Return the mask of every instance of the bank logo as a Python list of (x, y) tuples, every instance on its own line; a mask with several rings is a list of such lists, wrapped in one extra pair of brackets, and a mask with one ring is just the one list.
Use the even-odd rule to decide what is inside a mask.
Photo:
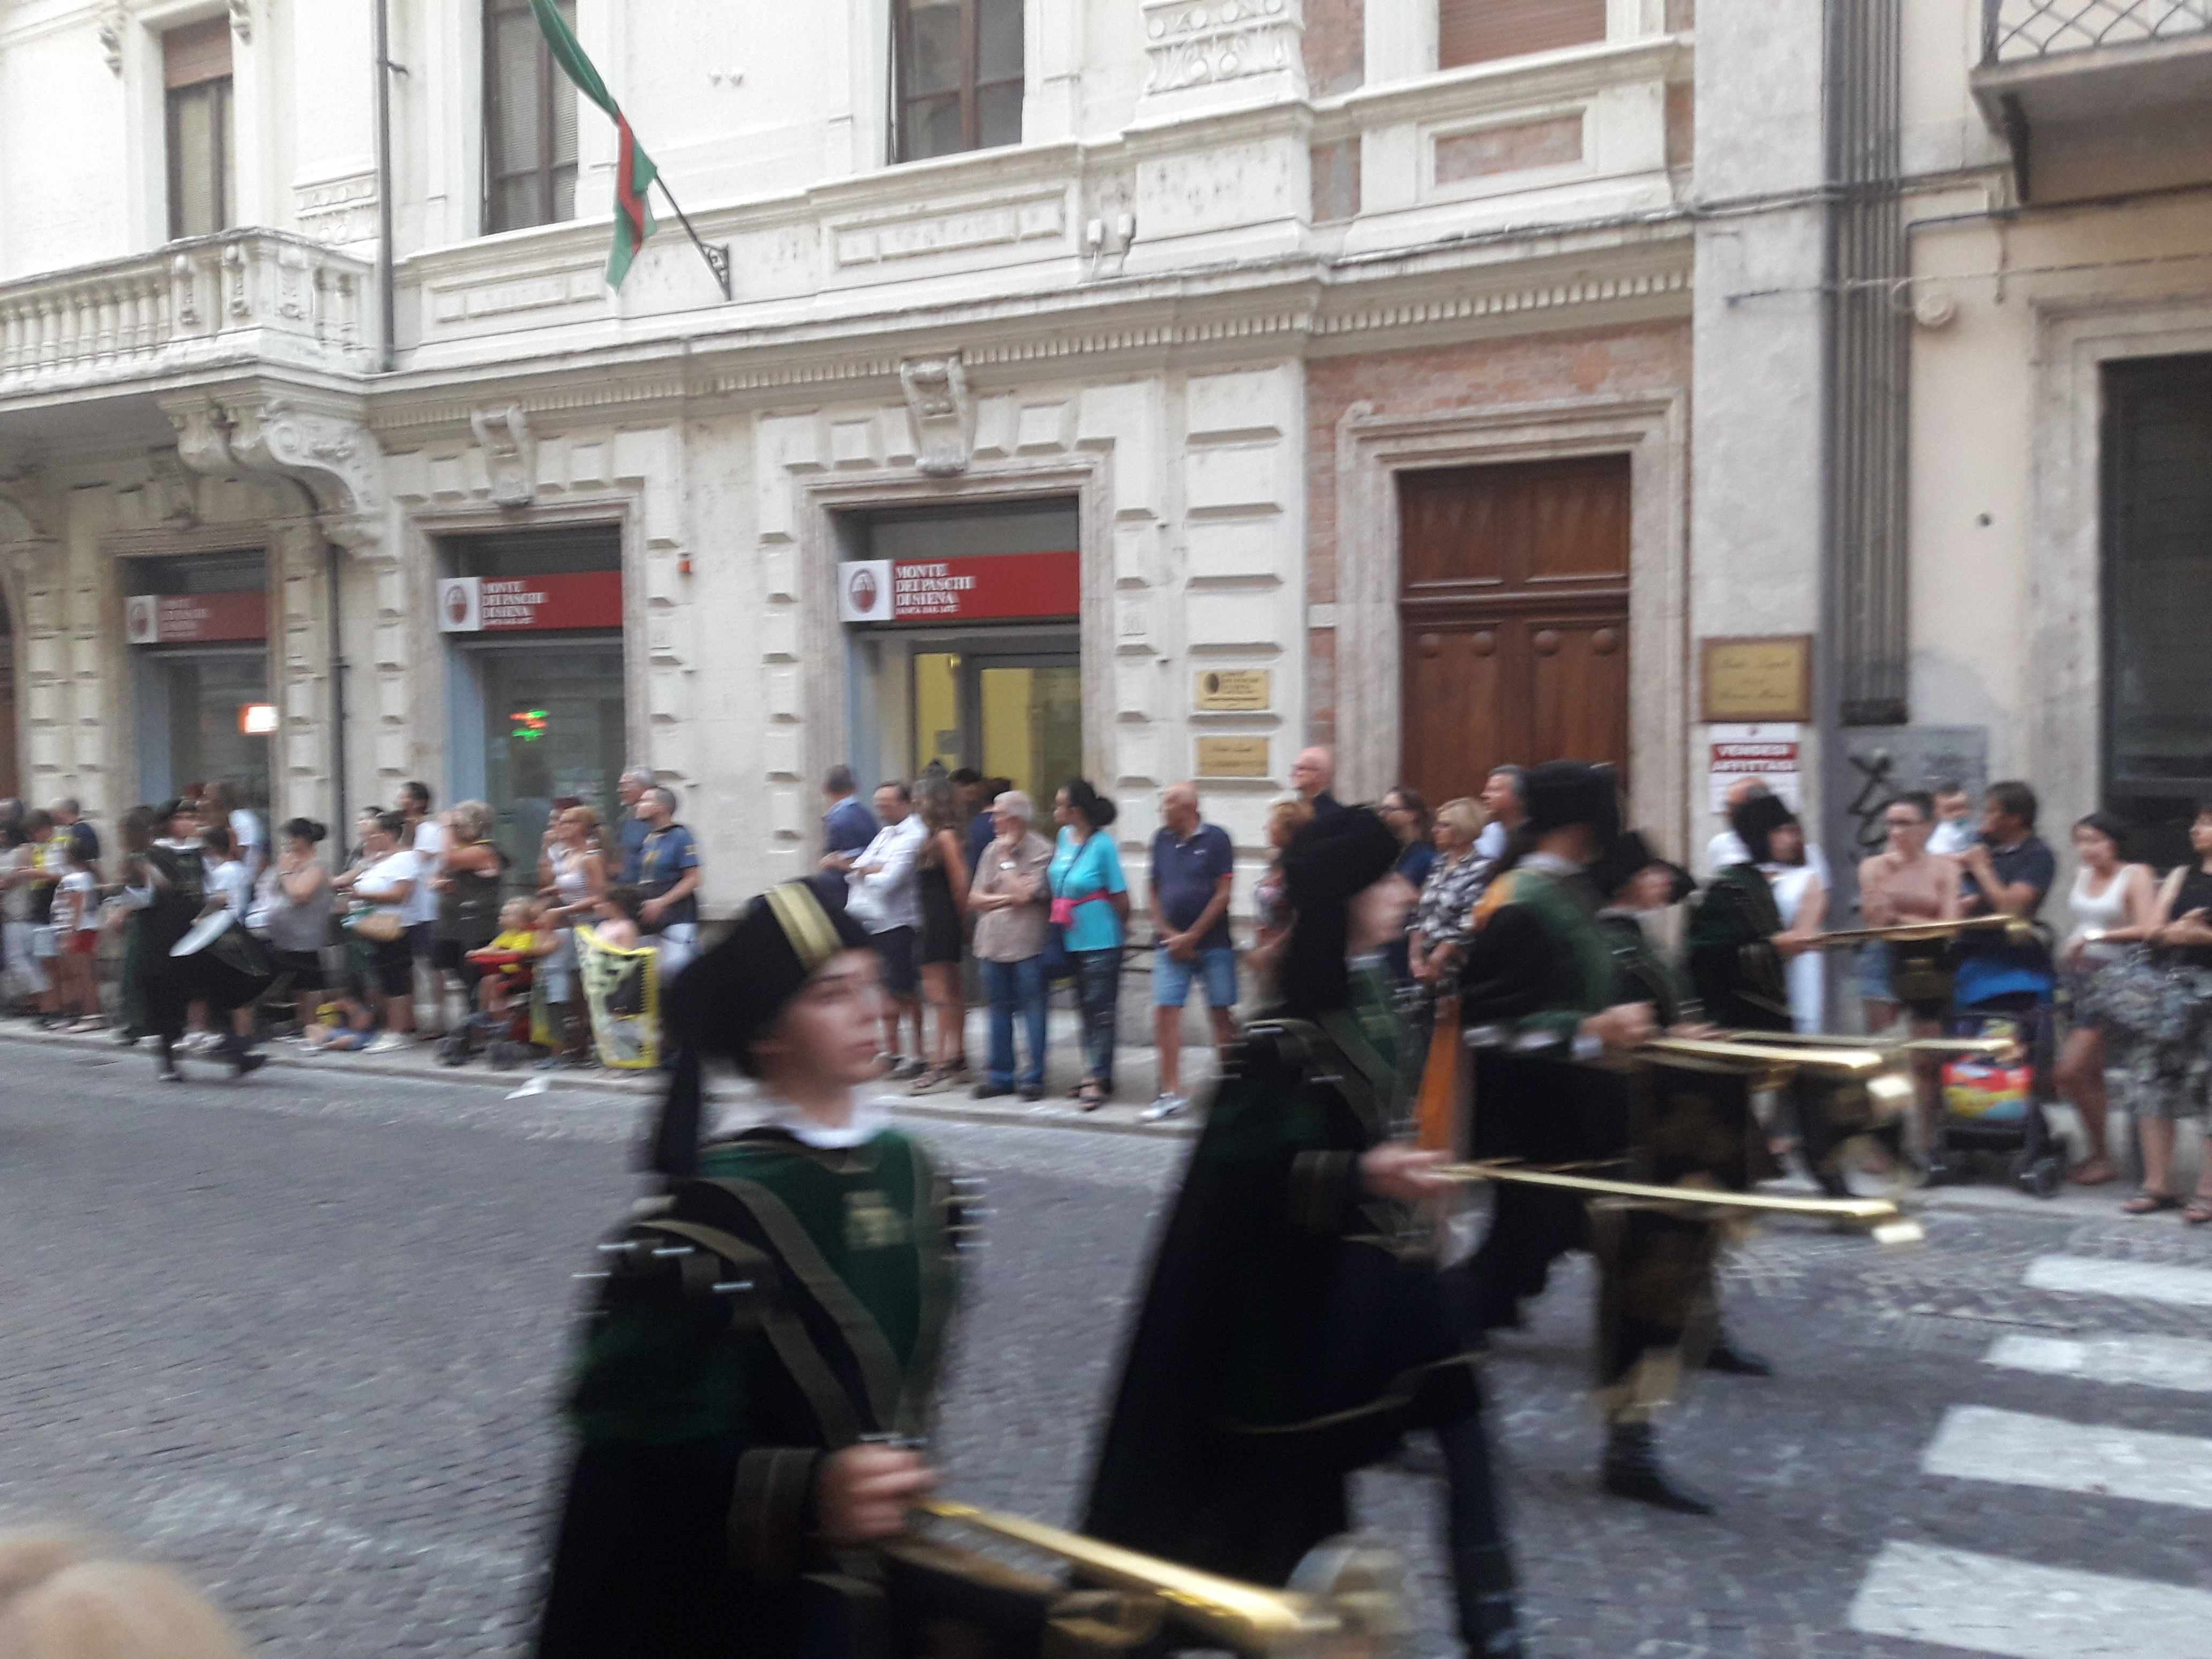
[(839, 566), (839, 618), (845, 623), (885, 623), (893, 619), (891, 565), (890, 561), (845, 562)]
[(125, 602), (126, 640), (131, 646), (158, 644), (160, 638), (159, 613), (159, 597), (155, 595), (128, 596)]
[(443, 578), (439, 584), (437, 597), (438, 625), (441, 633), (471, 633), (483, 630), (480, 579), (473, 577)]

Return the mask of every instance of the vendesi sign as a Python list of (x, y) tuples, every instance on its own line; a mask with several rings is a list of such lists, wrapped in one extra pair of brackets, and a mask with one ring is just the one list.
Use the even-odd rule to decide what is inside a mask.
[(848, 561), (838, 565), (840, 621), (850, 623), (890, 623), (1073, 617), (1080, 611), (1080, 557), (1071, 550), (967, 556), (931, 561)]
[(566, 573), (515, 578), (448, 577), (439, 581), (437, 598), (438, 625), (441, 632), (541, 631), (618, 628), (623, 624), (622, 573), (610, 570)]
[(164, 644), (265, 641), (268, 635), (266, 590), (252, 589), (197, 594), (157, 594), (129, 596), (125, 600), (126, 641), (134, 646)]

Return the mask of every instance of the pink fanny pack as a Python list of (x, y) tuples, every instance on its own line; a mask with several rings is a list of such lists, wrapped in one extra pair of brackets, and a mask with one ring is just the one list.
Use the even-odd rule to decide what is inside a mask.
[(1049, 909), (1049, 921), (1054, 925), (1064, 928), (1074, 925), (1076, 909), (1080, 905), (1107, 901), (1109, 896), (1101, 893), (1079, 897), (1056, 897), (1052, 900)]

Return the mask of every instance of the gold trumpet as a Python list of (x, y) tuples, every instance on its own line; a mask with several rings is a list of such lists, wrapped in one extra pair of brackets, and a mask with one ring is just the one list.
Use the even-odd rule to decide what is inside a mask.
[(2012, 1039), (1999, 1037), (1940, 1036), (1912, 1038), (1785, 1032), (1755, 1032), (1733, 1035), (1726, 1039), (1731, 1045), (1753, 1049), (1778, 1047), (1858, 1049), (1877, 1054), (1930, 1054), (1960, 1057), (2009, 1059), (2018, 1052), (2020, 1045)]
[(1450, 1179), (1473, 1183), (1516, 1184), (1582, 1193), (1589, 1196), (1615, 1199), (1634, 1207), (1725, 1210), (1822, 1217), (1864, 1229), (1877, 1243), (1891, 1246), (1918, 1243), (1925, 1237), (1923, 1229), (1889, 1200), (1816, 1198), (1642, 1183), (1525, 1168), (1494, 1160), (1440, 1165), (1435, 1172)]
[(2003, 930), (2011, 944), (2030, 943), (2035, 936), (2033, 924), (2022, 918), (2008, 915), (1989, 915), (1826, 932), (1818, 935), (1817, 943), (1825, 948), (1869, 943), (1923, 941), (1952, 938), (1965, 933)]
[(1881, 1054), (1823, 1036), (1798, 1042), (1792, 1034), (1753, 1032), (1710, 1038), (1656, 1036), (1638, 1044), (1634, 1051), (1641, 1054), (1720, 1062), (1740, 1066), (1751, 1063), (1863, 1079), (1884, 1072), (1888, 1063)]
[(1334, 1540), (1316, 1549), (1301, 1565), (1289, 1589), (1279, 1589), (1223, 1577), (1034, 1521), (951, 1500), (933, 1499), (918, 1505), (923, 1513), (1061, 1559), (1097, 1584), (1156, 1597), (1172, 1609), (1171, 1617), (1243, 1654), (1292, 1659), (1380, 1659), (1405, 1632), (1401, 1589), (1402, 1569), (1394, 1553), (1359, 1539)]

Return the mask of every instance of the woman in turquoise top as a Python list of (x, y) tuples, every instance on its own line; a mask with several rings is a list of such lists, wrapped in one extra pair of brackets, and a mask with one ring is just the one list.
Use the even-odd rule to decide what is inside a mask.
[(1117, 808), (1086, 781), (1077, 778), (1062, 787), (1054, 799), (1054, 818), (1061, 827), (1048, 873), (1054, 922), (1061, 928), (1064, 946), (1076, 981), (1083, 1021), (1085, 1074), (1076, 1095), (1083, 1110), (1094, 1110), (1112, 1095), (1121, 959), (1128, 903), (1126, 881), (1111, 836), (1104, 833), (1117, 816)]

